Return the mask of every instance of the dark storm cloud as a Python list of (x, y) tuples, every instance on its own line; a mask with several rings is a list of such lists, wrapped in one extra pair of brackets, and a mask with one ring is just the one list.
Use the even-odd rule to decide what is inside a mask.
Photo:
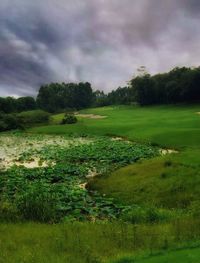
[(200, 15), (200, 1), (198, 0), (193, 0), (187, 1), (189, 0), (183, 0), (185, 10), (191, 14), (192, 16), (196, 15)]
[(22, 95), (35, 94), (41, 84), (53, 81), (90, 81), (94, 87), (107, 91), (125, 84), (135, 72), (140, 65), (146, 65), (149, 71), (153, 73), (168, 70), (175, 66), (197, 66), (199, 62), (199, 55), (200, 31), (199, 27), (200, 17), (200, 2), (196, 0), (122, 0), (36, 0), (32, 1), (24, 0), (1, 0), (0, 5), (0, 95)]

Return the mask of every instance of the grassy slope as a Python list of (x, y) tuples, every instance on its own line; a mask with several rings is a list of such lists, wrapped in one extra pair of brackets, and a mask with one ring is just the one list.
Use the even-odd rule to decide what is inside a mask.
[[(84, 110), (83, 113), (93, 113), (108, 116), (108, 118), (102, 119), (85, 119), (81, 118), (77, 125), (63, 125), (65, 126), (56, 125), (37, 127), (30, 130), (30, 132), (39, 133), (63, 134), (74, 133), (80, 133), (100, 135), (112, 134), (127, 137), (133, 140), (137, 139), (141, 140), (154, 142), (159, 144), (173, 147), (194, 146), (200, 145), (200, 117), (197, 113), (200, 109), (199, 104), (194, 106), (170, 106), (138, 107), (119, 106), (98, 108), (94, 109)], [(63, 115), (56, 115), (53, 119), (53, 124), (57, 123)]]
[[(168, 147), (181, 149), (181, 152), (170, 157), (173, 167), (164, 166), (165, 158), (160, 158), (142, 163), (135, 166), (130, 166), (114, 173), (95, 182), (93, 186), (98, 188), (101, 191), (116, 197), (120, 196), (120, 200), (129, 203), (135, 202), (142, 203), (148, 201), (150, 204), (155, 202), (159, 205), (166, 205), (169, 201), (170, 206), (174, 206), (174, 201), (178, 201), (178, 206), (182, 205), (185, 201), (198, 198), (199, 194), (199, 181), (198, 172), (200, 161), (200, 116), (195, 113), (199, 112), (200, 106), (163, 106), (139, 108), (140, 107), (127, 107), (123, 106), (117, 107), (108, 107), (85, 110), (84, 113), (91, 113), (109, 116), (108, 118), (99, 120), (89, 119), (80, 119), (77, 125), (56, 125), (62, 117), (62, 115), (57, 115), (53, 117), (52, 125), (48, 126), (32, 128), (28, 131), (35, 133), (66, 134), (72, 133), (102, 135), (114, 135), (123, 136), (133, 140), (150, 141)], [(93, 238), (88, 246), (92, 246), (96, 243), (101, 249), (111, 251), (113, 247), (113, 242), (112, 235), (118, 231), (113, 228), (111, 232), (107, 234), (106, 239), (99, 237), (97, 243)], [(179, 195), (172, 191), (178, 181), (181, 188), (187, 180), (185, 185), (186, 189)], [(115, 247), (114, 253), (127, 252), (128, 243), (126, 245), (125, 251), (121, 251), (119, 247)], [(101, 250), (98, 255), (107, 255), (103, 258), (108, 258), (113, 255)], [(56, 260), (52, 249), (53, 262), (62, 262), (62, 259)], [(182, 261), (182, 256), (178, 254), (175, 262)], [(86, 239), (92, 238), (87, 231)], [(73, 250), (71, 257), (77, 253)], [(42, 255), (45, 255), (45, 251), (41, 251)], [(96, 254), (94, 247), (92, 253)], [(110, 239), (112, 246), (108, 244)], [(62, 240), (60, 246), (64, 246)], [(42, 259), (40, 262), (48, 262)], [(49, 244), (46, 249), (52, 246)], [(166, 194), (168, 198), (166, 203)], [(94, 234), (98, 236), (95, 230)], [(185, 260), (185, 262), (194, 262)], [(69, 239), (68, 244), (72, 241)], [(101, 242), (106, 244), (100, 245)], [(73, 262), (77, 262), (77, 258)], [(140, 187), (137, 187), (139, 182)]]
[[(133, 134), (137, 134), (136, 139), (152, 140), (156, 143), (163, 145), (167, 145), (173, 148), (177, 148), (181, 151), (176, 154), (169, 155), (151, 160), (144, 161), (135, 165), (131, 165), (114, 172), (112, 174), (102, 176), (91, 181), (89, 185), (91, 188), (115, 198), (127, 204), (133, 204), (144, 205), (168, 208), (187, 208), (196, 206), (200, 206), (200, 175), (199, 171), (200, 165), (200, 140), (196, 137), (200, 136), (200, 129), (198, 128), (200, 123), (200, 117), (197, 113), (199, 106), (179, 106), (175, 107), (164, 106), (160, 107), (138, 108), (132, 108), (132, 113), (130, 108), (123, 108), (115, 111), (124, 112), (125, 116), (130, 114), (134, 120), (131, 124), (133, 129), (129, 131), (129, 138), (133, 139)], [(97, 113), (101, 109), (97, 109), (93, 112)], [(128, 124), (130, 126), (130, 119)], [(124, 136), (126, 134), (120, 133)]]
[(171, 157), (160, 158), (144, 161), (143, 162), (125, 167), (116, 171), (111, 174), (96, 178), (90, 183), (91, 188), (95, 189), (102, 193), (106, 194), (115, 198), (122, 202), (122, 201), (127, 204), (135, 204), (168, 208), (187, 208), (200, 199), (200, 177), (199, 166), (188, 166), (175, 161), (176, 157), (171, 156)]
[[(160, 206), (179, 207), (183, 207), (186, 202), (188, 205), (199, 196), (198, 188), (200, 184), (199, 180), (200, 156), (200, 117), (197, 113), (200, 108), (199, 104), (194, 106), (168, 106), (138, 107), (119, 106), (113, 107), (106, 107), (86, 110), (83, 112), (105, 115), (109, 118), (99, 120), (81, 119), (78, 124), (74, 125), (56, 126), (50, 126), (35, 128), (31, 132), (48, 132), (52, 133), (57, 132), (67, 132), (65, 133), (75, 132), (97, 134), (113, 134), (139, 140), (149, 141), (166, 146), (180, 149), (180, 153), (165, 158), (158, 159), (122, 169), (108, 176), (95, 180), (92, 187), (98, 189), (99, 191), (129, 203), (145, 203), (149, 198), (149, 202)], [(173, 163), (173, 167), (164, 167), (164, 162), (166, 158)], [(63, 115), (56, 115), (52, 121), (57, 124)]]
[(123, 258), (117, 261), (111, 262), (114, 263), (169, 263), (167, 262), (174, 263), (179, 263), (177, 262), (186, 263), (199, 263), (200, 255), (200, 249), (199, 247), (197, 248), (187, 249), (179, 250), (167, 253), (167, 254), (153, 256), (151, 257), (139, 260), (135, 260), (135, 258), (133, 257), (127, 257), (123, 259)]

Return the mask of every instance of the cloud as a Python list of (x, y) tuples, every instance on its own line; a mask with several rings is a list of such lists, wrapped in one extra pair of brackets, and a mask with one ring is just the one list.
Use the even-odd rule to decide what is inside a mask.
[(150, 0), (84, 0), (42, 0), (29, 1), (25, 0), (1, 0), (0, 5), (0, 95), (36, 95), (40, 85), (54, 81), (90, 81), (94, 88), (109, 91), (125, 84), (141, 65), (145, 65), (151, 73), (163, 72), (177, 66), (199, 66), (198, 58), (200, 54), (198, 44), (200, 40), (200, 2), (196, 0)]

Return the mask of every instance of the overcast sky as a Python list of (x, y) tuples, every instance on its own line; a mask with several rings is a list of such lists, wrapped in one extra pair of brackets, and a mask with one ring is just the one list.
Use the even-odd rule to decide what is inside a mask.
[(176, 66), (199, 66), (200, 62), (200, 0), (0, 0), (0, 96), (15, 95), (19, 96), (26, 95), (36, 95), (41, 84), (58, 81), (72, 82), (87, 81), (91, 82), (93, 88), (108, 91), (124, 85), (135, 74), (138, 67), (142, 65), (146, 66), (149, 72), (153, 74), (159, 72), (167, 71)]

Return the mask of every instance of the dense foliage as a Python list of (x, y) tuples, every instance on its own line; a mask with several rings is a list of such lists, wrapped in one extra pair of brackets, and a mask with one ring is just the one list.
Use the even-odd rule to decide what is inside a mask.
[(34, 111), (29, 111), (23, 112), (16, 114), (10, 114), (0, 113), (0, 132), (3, 131), (7, 131), (15, 129), (23, 129), (30, 126), (34, 124), (43, 123), (48, 123), (50, 116), (50, 114), (44, 111), (40, 110), (32, 110)]
[(89, 82), (83, 83), (82, 82), (77, 84), (75, 83), (61, 83), (63, 84), (57, 83), (52, 83), (48, 85), (42, 86), (39, 91), (37, 98), (37, 103), (38, 107), (45, 110), (49, 112), (57, 112), (62, 111), (68, 108), (74, 108), (79, 109), (88, 107), (92, 104), (93, 94), (91, 86)]
[(73, 114), (66, 113), (64, 117), (61, 122), (61, 124), (73, 124), (77, 122), (77, 119), (75, 115)]
[(31, 110), (39, 108), (52, 113), (65, 111), (68, 109), (81, 109), (93, 106), (104, 106), (118, 104), (127, 105), (125, 104), (139, 103), (140, 105), (161, 104), (184, 103), (194, 103), (200, 101), (200, 67), (194, 68), (188, 68), (184, 67), (180, 68), (175, 68), (167, 73), (157, 74), (152, 76), (148, 74), (144, 67), (141, 67), (143, 71), (139, 71), (140, 74), (128, 82), (128, 86), (124, 87), (120, 87), (106, 94), (102, 91), (99, 90), (93, 91), (90, 83), (86, 82), (74, 83), (52, 83), (40, 87), (36, 101), (31, 97), (23, 97), (16, 99), (11, 97), (3, 98), (0, 97), (0, 112), (9, 113)]
[(94, 92), (94, 100), (93, 102), (94, 106), (98, 107), (112, 105), (125, 105), (133, 103), (135, 99), (134, 98), (134, 93), (132, 88), (128, 87), (120, 87), (115, 90), (113, 90), (107, 94), (106, 94), (102, 91), (101, 91), (98, 90)]
[(21, 122), (19, 121), (18, 117), (14, 114), (4, 114), (0, 113), (0, 132), (2, 131), (6, 131), (14, 129), (22, 128)]
[[(76, 219), (80, 220), (87, 219), (92, 219), (117, 218), (125, 207), (114, 202), (112, 198), (101, 196), (95, 192), (90, 192), (81, 185), (86, 182), (88, 177), (99, 174), (105, 173), (114, 169), (136, 161), (142, 158), (148, 158), (158, 155), (158, 150), (148, 146), (120, 141), (113, 141), (103, 138), (88, 144), (79, 145), (65, 148), (52, 145), (48, 145), (39, 150), (32, 150), (25, 152), (20, 156), (19, 161), (31, 161), (35, 157), (40, 157), (41, 167), (29, 169), (22, 166), (14, 166), (7, 170), (1, 172), (0, 181), (0, 204), (1, 214), (4, 219), (5, 215), (10, 219), (19, 217), (25, 219), (46, 222), (54, 222), (66, 217), (66, 220)], [(47, 162), (49, 167), (42, 167), (42, 162)]]
[(175, 68), (169, 72), (165, 73), (159, 74), (152, 76), (146, 72), (145, 67), (141, 67), (142, 70), (137, 70), (139, 71), (139, 75), (133, 78), (129, 83), (128, 87), (119, 88), (107, 94), (99, 91), (95, 93), (96, 98), (95, 103), (96, 106), (103, 106), (117, 104), (130, 104), (136, 102), (142, 105), (159, 104), (186, 103), (194, 103), (200, 101), (200, 67), (194, 68), (188, 68), (184, 67), (180, 68)]
[(175, 68), (168, 73), (159, 74), (152, 76), (146, 73), (141, 75), (134, 78), (130, 81), (130, 85), (134, 92), (135, 100), (142, 105), (155, 104), (161, 104), (184, 103), (192, 103), (200, 101), (200, 67), (196, 68), (188, 68), (184, 67), (182, 68)]
[(36, 109), (36, 101), (31, 97), (22, 97), (15, 99), (17, 98), (9, 97), (5, 97), (7, 98), (0, 97), (0, 112), (5, 113), (13, 113), (25, 111), (32, 110)]
[(17, 116), (21, 124), (25, 126), (29, 126), (33, 124), (43, 123), (48, 123), (49, 119), (50, 119), (50, 115), (49, 113), (42, 110), (35, 110), (33, 111), (27, 111), (19, 113)]
[(119, 104), (123, 105), (130, 104), (133, 102), (134, 102), (134, 94), (133, 89), (132, 89), (129, 87), (120, 87), (115, 90), (108, 93), (108, 98), (109, 104), (113, 105), (116, 104), (120, 105)]

